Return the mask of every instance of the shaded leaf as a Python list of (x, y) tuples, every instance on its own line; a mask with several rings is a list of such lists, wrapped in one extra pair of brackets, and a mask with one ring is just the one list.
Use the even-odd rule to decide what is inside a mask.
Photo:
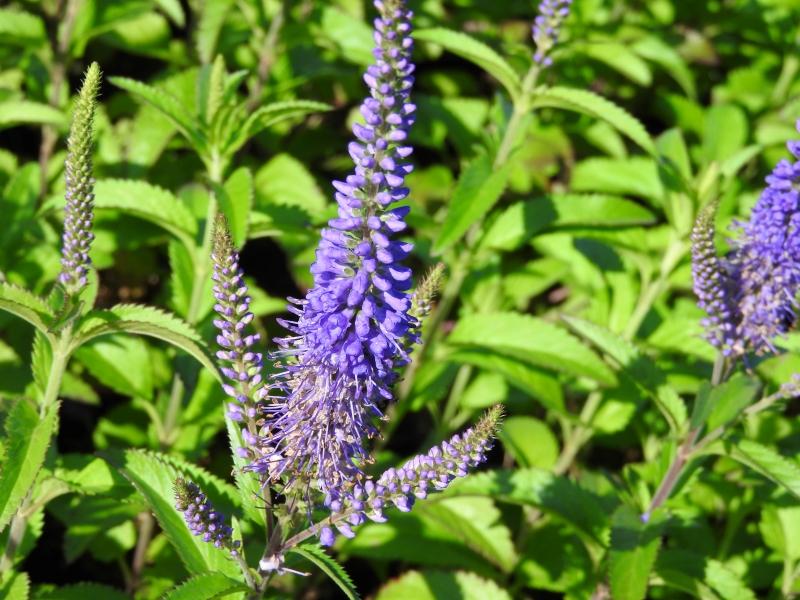
[(249, 589), (244, 584), (221, 573), (212, 572), (198, 575), (189, 579), (166, 593), (163, 597), (164, 600), (211, 600), (238, 591), (245, 592)]
[(461, 600), (511, 600), (511, 595), (492, 581), (470, 572), (460, 571), (453, 572), (433, 571), (410, 571), (384, 585), (378, 593), (376, 600), (436, 600), (448, 598), (457, 598)]
[(645, 598), (649, 576), (655, 562), (661, 541), (659, 528), (642, 522), (639, 515), (628, 507), (622, 506), (615, 513), (612, 520), (611, 541), (609, 556), (609, 578), (612, 595), (615, 600), (641, 600)]
[(296, 546), (288, 551), (297, 554), (313, 564), (318, 568), (339, 587), (345, 596), (350, 600), (359, 600), (359, 595), (352, 580), (341, 565), (337, 561), (327, 554), (321, 546), (310, 544), (300, 546)]

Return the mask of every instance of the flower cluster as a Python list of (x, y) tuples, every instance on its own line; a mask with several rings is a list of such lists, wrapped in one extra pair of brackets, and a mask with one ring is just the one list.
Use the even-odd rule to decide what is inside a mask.
[(732, 354), (735, 343), (735, 320), (736, 308), (733, 304), (729, 278), (723, 262), (717, 255), (714, 240), (716, 231), (714, 221), (717, 205), (713, 203), (700, 211), (691, 235), (691, 240), (693, 287), (699, 306), (709, 315), (703, 321), (708, 341), (718, 348), (726, 355)]
[(94, 236), (91, 230), (93, 218), (94, 185), (92, 152), (94, 115), (101, 77), (100, 69), (97, 63), (92, 63), (88, 69), (76, 103), (68, 140), (68, 147), (65, 168), (66, 189), (65, 194), (66, 201), (62, 242), (62, 271), (58, 278), (69, 294), (78, 294), (87, 284), (87, 278), (90, 264), (89, 252)]
[[(416, 456), (400, 467), (387, 469), (375, 482), (371, 480), (352, 486), (350, 490), (337, 496), (329, 495), (325, 502), (331, 512), (329, 522), (343, 535), (350, 538), (354, 535), (351, 528), (364, 522), (368, 519), (378, 522), (386, 521), (382, 511), (392, 505), (405, 512), (410, 511), (416, 498), (425, 498), (429, 492), (443, 490), (455, 478), (465, 476), (470, 468), (484, 462), (503, 413), (499, 407), (494, 407), (482, 418), (477, 425), (431, 449), (425, 454)], [(324, 525), (319, 531), (321, 543), (328, 546), (333, 543), (335, 535), (331, 525)]]
[(433, 302), (439, 291), (444, 273), (444, 264), (440, 262), (431, 268), (419, 284), (412, 296), (412, 307), (410, 312), (419, 322), (432, 311), (433, 306)]
[(548, 55), (557, 42), (563, 22), (569, 14), (572, 0), (542, 0), (538, 9), (539, 14), (536, 18), (532, 27), (532, 37), (536, 47), (534, 58), (535, 62), (545, 67), (552, 65), (552, 58)]
[[(695, 276), (695, 288), (701, 305), (708, 313), (708, 338), (728, 355), (742, 355), (749, 351), (759, 354), (774, 351), (773, 340), (786, 333), (796, 320), (797, 297), (800, 287), (800, 196), (797, 186), (800, 181), (800, 161), (781, 160), (766, 180), (767, 185), (752, 211), (749, 222), (741, 224), (741, 234), (728, 264), (717, 259), (713, 247), (713, 225), (705, 224), (701, 214), (693, 239), (693, 269)], [(800, 158), (800, 142), (789, 142), (788, 147), (795, 158)]]
[(232, 540), (233, 529), (226, 524), (223, 515), (214, 510), (213, 506), (208, 500), (206, 496), (195, 483), (179, 477), (175, 483), (175, 497), (177, 510), (183, 513), (187, 525), (194, 535), (201, 536), (204, 542), (213, 543), (215, 547), (228, 549), (234, 556), (238, 555), (240, 542)]
[(343, 181), (334, 182), (339, 215), (323, 230), (312, 269), (314, 284), (304, 300), (294, 300), (289, 309), (298, 317), (295, 322), (282, 322), (293, 335), (278, 340), (282, 370), (273, 380), (272, 397), (275, 417), (270, 424), (271, 435), (262, 443), (279, 448), (283, 456), (279, 467), (262, 463), (261, 473), (287, 474), (326, 491), (334, 490), (357, 477), (368, 458), (363, 439), (377, 434), (371, 419), (381, 416), (381, 405), (390, 399), (397, 368), (408, 362), (408, 344), (414, 341), (415, 319), (409, 314), (411, 270), (402, 264), (413, 245), (392, 238), (407, 228), (404, 220), (409, 208), (392, 206), (409, 195), (403, 180), (412, 167), (404, 161), (413, 151), (405, 142), (414, 119), (415, 106), (408, 101), (413, 81), (411, 14), (402, 0), (375, 0), (379, 15), (374, 24), (375, 60), (363, 77), (371, 93), (360, 107), (364, 122), (352, 126), (356, 140), (348, 147), (356, 169)]
[(263, 450), (259, 444), (259, 428), (264, 425), (262, 402), (266, 392), (262, 379), (262, 355), (254, 347), (260, 340), (259, 334), (246, 332), (255, 315), (249, 309), (251, 299), (240, 268), (238, 254), (234, 248), (224, 216), (219, 215), (215, 224), (214, 245), (212, 255), (215, 305), (214, 309), (217, 314), (214, 324), (218, 331), (217, 343), (220, 347), (216, 354), (221, 364), (221, 371), (228, 381), (222, 387), (226, 394), (233, 399), (227, 404), (227, 413), (230, 419), (243, 425), (241, 431), (245, 446), (237, 450), (241, 456), (254, 460)]

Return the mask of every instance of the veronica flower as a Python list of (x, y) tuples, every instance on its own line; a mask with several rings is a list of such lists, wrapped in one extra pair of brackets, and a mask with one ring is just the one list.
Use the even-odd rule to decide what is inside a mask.
[[(356, 169), (343, 181), (335, 181), (338, 214), (323, 231), (312, 269), (314, 284), (304, 300), (295, 300), (289, 308), (298, 319), (284, 324), (293, 335), (278, 340), (283, 370), (273, 381), (273, 409), (276, 413), (270, 425), (271, 435), (262, 442), (270, 446), (278, 444), (285, 459), (273, 473), (274, 478), (288, 472), (291, 478), (313, 483), (325, 491), (338, 488), (361, 473), (361, 464), (369, 459), (362, 442), (376, 433), (372, 419), (381, 415), (380, 405), (392, 398), (390, 389), (396, 378), (396, 369), (408, 362), (408, 347), (417, 321), (409, 314), (411, 270), (401, 263), (413, 246), (392, 238), (407, 227), (404, 220), (409, 208), (392, 206), (409, 195), (403, 179), (412, 170), (406, 160), (413, 150), (405, 144), (416, 107), (408, 101), (413, 81), (411, 15), (403, 0), (375, 0), (379, 16), (374, 22), (375, 62), (364, 75), (370, 94), (360, 107), (364, 122), (352, 126), (356, 140), (348, 147)], [(263, 462), (261, 471), (265, 473), (272, 467)]]
[(258, 443), (260, 428), (264, 425), (262, 403), (265, 393), (262, 377), (262, 355), (255, 347), (260, 340), (259, 334), (247, 331), (255, 316), (249, 309), (250, 299), (240, 266), (238, 254), (234, 248), (224, 216), (219, 215), (215, 224), (214, 241), (212, 255), (215, 304), (214, 309), (217, 314), (214, 324), (218, 331), (217, 343), (220, 348), (216, 354), (221, 364), (221, 371), (227, 381), (222, 387), (231, 400), (227, 405), (227, 415), (231, 420), (242, 424), (241, 433), (245, 446), (237, 450), (241, 456), (254, 460), (265, 456), (267, 449)]
[(86, 72), (84, 81), (75, 106), (73, 118), (67, 143), (67, 154), (65, 163), (66, 199), (61, 259), (62, 269), (59, 279), (69, 294), (76, 294), (86, 286), (88, 273), (91, 262), (89, 256), (90, 247), (94, 237), (91, 231), (93, 216), (94, 186), (92, 153), (93, 147), (92, 137), (96, 103), (101, 77), (100, 69), (97, 63), (92, 63)]
[[(359, 525), (368, 519), (378, 522), (385, 522), (384, 510), (392, 505), (404, 512), (410, 511), (416, 498), (424, 499), (429, 493), (445, 489), (453, 479), (465, 476), (470, 468), (483, 462), (490, 448), (502, 414), (501, 407), (494, 407), (482, 418), (477, 425), (431, 449), (427, 453), (414, 457), (399, 468), (390, 468), (375, 481), (368, 479), (365, 483), (353, 485), (348, 491), (335, 495), (327, 495), (326, 504), (331, 512), (329, 522), (348, 538), (354, 536), (351, 526)], [(319, 531), (321, 543), (328, 546), (333, 543), (335, 535), (331, 525), (324, 525)]]
[(224, 548), (230, 551), (233, 556), (238, 555), (239, 542), (232, 540), (233, 529), (225, 523), (224, 516), (216, 511), (206, 496), (195, 483), (179, 477), (175, 483), (175, 497), (177, 510), (183, 513), (187, 525), (192, 533), (197, 536), (202, 536), (203, 541), (211, 543), (218, 548)]
[(536, 47), (534, 58), (535, 62), (545, 67), (552, 65), (552, 58), (548, 55), (557, 42), (563, 22), (569, 14), (572, 0), (541, 0), (538, 9), (539, 14), (536, 18), (532, 27), (532, 37)]
[[(734, 250), (728, 262), (717, 259), (713, 246), (713, 223), (703, 221), (706, 217), (701, 216), (693, 234), (693, 271), (695, 275), (695, 288), (701, 305), (708, 313), (707, 326), (709, 339), (728, 355), (742, 355), (750, 351), (761, 354), (775, 350), (772, 340), (786, 333), (796, 320), (797, 296), (800, 289), (800, 209), (797, 185), (800, 181), (800, 162), (783, 159), (766, 179), (767, 185), (752, 211), (749, 221), (740, 225), (742, 235), (734, 244)], [(800, 141), (787, 144), (794, 158), (800, 158)]]

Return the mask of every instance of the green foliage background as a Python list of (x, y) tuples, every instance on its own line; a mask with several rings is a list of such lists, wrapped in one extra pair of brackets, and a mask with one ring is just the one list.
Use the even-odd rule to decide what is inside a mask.
[[(702, 339), (701, 313), (690, 290), (689, 234), (699, 207), (719, 199), (719, 246), (725, 251), (730, 225), (747, 214), (800, 118), (799, 4), (796, 0), (652, 1), (576, 0), (551, 66), (523, 107), (523, 76), (530, 63), (533, 1), (411, 0), (415, 12), (418, 122), (412, 134), (416, 169), (409, 179), (416, 278), (440, 260), (446, 266), (443, 290), (377, 448), (377, 470), (423, 450), (473, 421), (486, 407), (502, 402), (508, 413), (489, 467), (384, 524), (368, 523), (333, 549), (363, 596), (379, 598), (601, 598), (783, 598), (800, 594), (800, 429), (796, 404), (779, 398), (765, 410), (746, 410), (800, 372), (800, 336), (788, 335), (776, 356), (751, 359), (749, 369), (709, 393), (715, 350)], [(58, 273), (66, 131), (81, 73), (94, 59), (105, 75), (97, 118), (95, 264), (98, 273), (84, 299), (151, 338), (83, 328), (85, 341), (69, 362), (57, 406), (41, 417), (25, 402), (43, 388), (46, 345), (30, 324), (0, 312), (0, 409), (6, 421), (0, 489), (0, 545), (28, 488), (14, 484), (27, 478), (35, 484), (23, 540), (0, 581), (0, 595), (16, 598), (138, 597), (237, 597), (236, 570), (168, 521), (170, 472), (193, 472), (257, 547), (260, 534), (245, 520), (234, 485), (220, 393), (207, 359), (212, 299), (206, 258), (209, 190), (215, 193), (240, 246), (264, 340), (279, 334), (286, 296), (305, 291), (319, 227), (335, 213), (330, 182), (350, 170), (346, 147), (364, 89), (361, 74), (371, 59), (371, 4), (357, 0), (42, 0), (11, 0), (0, 9), (0, 280), (46, 296)], [(646, 527), (640, 519), (689, 429), (697, 424), (718, 433), (694, 453), (672, 497)], [(300, 553), (291, 564), (314, 575), (276, 577), (273, 597), (336, 598), (342, 591)], [(0, 302), (31, 307), (30, 322), (51, 309), (8, 285)], [(509, 157), (496, 162), (509, 122), (520, 128)], [(200, 333), (157, 312), (118, 307), (139, 302), (175, 313)]]

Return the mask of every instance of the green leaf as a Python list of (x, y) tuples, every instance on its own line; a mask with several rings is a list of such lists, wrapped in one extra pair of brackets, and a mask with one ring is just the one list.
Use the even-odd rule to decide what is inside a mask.
[(14, 126), (22, 124), (43, 125), (53, 125), (57, 127), (61, 127), (65, 126), (66, 122), (65, 116), (61, 111), (46, 104), (24, 100), (7, 100), (0, 103), (0, 129)]
[[(800, 498), (800, 465), (794, 460), (783, 456), (774, 450), (757, 442), (747, 439), (736, 438), (723, 444), (724, 454), (759, 473), (776, 484), (783, 487), (795, 496)], [(719, 452), (718, 447), (712, 445), (708, 451)]]
[(364, 66), (371, 65), (374, 59), (372, 52), (374, 44), (372, 30), (364, 21), (335, 6), (327, 5), (323, 8), (320, 21), (321, 33), (337, 46), (343, 58), (353, 63)]
[(10, 313), (26, 321), (31, 324), (44, 334), (47, 334), (53, 317), (45, 300), (39, 297), (25, 289), (7, 282), (0, 282), (0, 309)]
[(609, 578), (612, 596), (616, 600), (641, 600), (645, 597), (650, 573), (655, 563), (661, 541), (659, 528), (643, 523), (636, 512), (622, 505), (615, 513), (612, 520), (611, 541), (609, 556)]
[(491, 209), (503, 193), (507, 184), (508, 168), (502, 168), (495, 172), (491, 159), (486, 155), (482, 155), (465, 168), (460, 177), (450, 203), (444, 223), (434, 245), (434, 253), (440, 253), (462, 238), (472, 225), (480, 221)]
[(573, 191), (586, 192), (598, 192), (610, 194), (621, 194), (638, 196), (648, 200), (651, 205), (657, 206), (661, 205), (664, 192), (663, 184), (660, 179), (656, 162), (648, 157), (634, 156), (622, 160), (600, 157), (592, 157), (576, 163), (572, 176), (571, 183)]
[(119, 332), (128, 332), (159, 339), (185, 351), (213, 373), (218, 373), (213, 359), (199, 335), (190, 325), (173, 315), (151, 307), (131, 304), (121, 304), (110, 309), (92, 311), (83, 317), (79, 323), (74, 344), (78, 346), (98, 337)]
[(602, 503), (600, 498), (569, 479), (555, 475), (549, 471), (533, 468), (511, 470), (496, 470), (473, 474), (453, 482), (443, 494), (447, 496), (470, 495), (474, 494), (491, 497), (503, 502), (537, 507), (567, 523), (580, 533), (600, 544), (605, 546), (609, 525), (607, 506)]
[(41, 417), (35, 408), (25, 400), (20, 400), (12, 408), (6, 417), (5, 428), (6, 439), (4, 443), (5, 449), (1, 471), (3, 475), (0, 479), (0, 532), (8, 524), (21, 505), (26, 495), (33, 485), (42, 465), (53, 434), (56, 429), (59, 403), (54, 403), (49, 406), (45, 414)]
[(30, 581), (29, 576), (25, 573), (6, 572), (0, 579), (0, 597), (9, 600), (28, 600), (30, 593)]
[(652, 140), (642, 123), (622, 108), (605, 98), (587, 90), (559, 87), (541, 88), (536, 91), (531, 108), (552, 107), (581, 113), (607, 122), (638, 145), (649, 154), (655, 156), (656, 150)]
[(187, 475), (155, 454), (139, 450), (105, 452), (102, 456), (122, 473), (143, 497), (152, 510), (162, 530), (174, 547), (189, 573), (200, 575), (214, 570), (230, 576), (236, 576), (238, 569), (226, 550), (217, 548), (191, 533), (184, 520), (183, 516), (174, 506), (174, 481), (180, 475)]
[(436, 600), (448, 598), (457, 598), (461, 600), (511, 600), (510, 594), (498, 586), (495, 582), (470, 572), (460, 571), (453, 572), (435, 571), (410, 571), (384, 585), (378, 593), (376, 600)]
[(189, 209), (169, 191), (140, 180), (109, 179), (97, 181), (95, 188), (95, 208), (100, 209), (114, 209), (151, 222), (174, 235), (190, 247), (197, 228), (197, 223)]
[(652, 73), (647, 63), (634, 53), (625, 44), (614, 42), (602, 42), (590, 41), (577, 47), (578, 51), (589, 57), (601, 62), (641, 86), (649, 86), (652, 81)]
[(656, 35), (650, 35), (635, 42), (631, 49), (642, 57), (661, 67), (679, 84), (686, 95), (691, 99), (695, 99), (697, 95), (693, 73), (677, 50)]
[(531, 200), (515, 203), (505, 209), (491, 225), (482, 240), (481, 245), (490, 248), (509, 251), (518, 248), (539, 232), (545, 229), (576, 226), (611, 227), (651, 224), (656, 221), (656, 216), (646, 208), (630, 200), (615, 196), (591, 194), (551, 194)]
[(176, 587), (170, 590), (163, 596), (163, 600), (211, 600), (239, 591), (244, 592), (248, 591), (247, 586), (221, 573), (212, 572), (198, 575), (189, 579)]
[(152, 358), (147, 346), (141, 338), (123, 335), (95, 339), (83, 344), (76, 350), (74, 355), (99, 382), (122, 395), (152, 400), (153, 394), (153, 379)]
[(661, 578), (666, 586), (682, 591), (703, 600), (755, 600), (756, 596), (742, 581), (739, 576), (730, 570), (721, 562), (695, 552), (673, 549), (665, 549), (660, 553), (656, 562), (654, 571), (657, 576)]
[(431, 28), (417, 31), (413, 34), (416, 40), (426, 41), (443, 47), (447, 50), (479, 66), (490, 75), (498, 80), (506, 89), (512, 99), (516, 99), (520, 94), (520, 78), (511, 66), (493, 49), (481, 42), (463, 33), (441, 28)]
[(448, 344), (457, 348), (462, 347), (491, 352), (496, 351), (542, 367), (559, 371), (578, 377), (590, 377), (603, 384), (614, 384), (616, 379), (612, 371), (595, 353), (566, 331), (552, 324), (532, 316), (513, 313), (469, 314), (460, 320), (448, 338)]
[(505, 419), (498, 435), (505, 448), (518, 463), (522, 467), (534, 467), (549, 469), (554, 465), (559, 455), (559, 449), (557, 440), (547, 424), (535, 418), (526, 416), (515, 416)]
[(327, 206), (327, 200), (315, 181), (313, 176), (302, 162), (290, 155), (281, 153), (272, 158), (258, 170), (255, 177), (256, 201), (258, 206), (269, 205), (284, 205), (295, 206), (301, 209), (312, 219), (318, 220)]
[(122, 591), (112, 587), (96, 583), (86, 582), (88, 583), (80, 583), (41, 592), (36, 595), (36, 600), (86, 600), (96, 598), (106, 600), (126, 600), (130, 597)]
[(745, 408), (752, 403), (760, 388), (759, 381), (741, 374), (737, 374), (726, 382), (713, 388), (709, 396), (710, 412), (706, 421), (707, 429), (711, 431), (729, 423), (738, 417)]
[(222, 187), (218, 188), (218, 196), (221, 210), (227, 219), (235, 247), (239, 248), (243, 246), (247, 238), (247, 231), (250, 211), (252, 207), (254, 194), (253, 187), (253, 178), (249, 169), (244, 166), (235, 171), (227, 180)]
[(233, 4), (233, 0), (206, 0), (202, 5), (199, 24), (196, 36), (196, 45), (199, 57), (203, 63), (210, 63), (216, 53), (216, 49), (219, 36), (226, 17)]
[(185, 23), (185, 16), (180, 0), (155, 0), (156, 5), (179, 27), (183, 27)]
[(4, 8), (0, 8), (0, 37), (5, 44), (12, 44), (24, 46), (37, 46), (47, 41), (46, 29), (43, 21), (39, 16), (16, 9)]
[(292, 548), (288, 552), (298, 554), (316, 566), (340, 588), (345, 596), (350, 600), (359, 600), (359, 595), (352, 580), (341, 565), (324, 551), (320, 545), (307, 544)]
[(260, 107), (250, 115), (242, 126), (235, 131), (225, 145), (224, 152), (229, 155), (234, 153), (252, 137), (264, 129), (290, 119), (304, 116), (311, 113), (322, 112), (330, 110), (330, 106), (320, 102), (305, 100), (293, 100), (273, 103)]
[(183, 106), (176, 97), (165, 91), (135, 80), (123, 77), (109, 77), (108, 80), (113, 84), (137, 96), (167, 116), (184, 136), (194, 147), (196, 151), (201, 152), (205, 149), (206, 144), (204, 136), (195, 126), (192, 112), (187, 107)]
[(702, 155), (705, 162), (722, 161), (731, 157), (745, 146), (748, 134), (747, 118), (745, 112), (738, 106), (731, 104), (715, 104), (706, 111)]

